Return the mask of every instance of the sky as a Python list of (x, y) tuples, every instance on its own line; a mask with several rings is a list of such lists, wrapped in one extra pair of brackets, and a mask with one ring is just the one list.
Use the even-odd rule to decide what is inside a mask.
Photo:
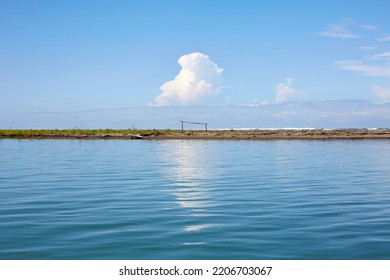
[(324, 1), (200, 0), (128, 0), (86, 0), (44, 1), (0, 0), (0, 128), (105, 128), (177, 128), (181, 119), (208, 123), (211, 128), (318, 127), (390, 127), (390, 22), (388, 14), (390, 2), (385, 0)]

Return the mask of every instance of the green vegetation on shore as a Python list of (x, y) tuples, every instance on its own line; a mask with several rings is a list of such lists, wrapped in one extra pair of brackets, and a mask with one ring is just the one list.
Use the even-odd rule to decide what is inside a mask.
[(251, 130), (210, 130), (206, 131), (202, 130), (173, 130), (167, 129), (163, 130), (147, 129), (26, 129), (0, 129), (0, 139), (8, 138), (21, 139), (121, 139), (365, 139), (390, 139), (390, 129), (287, 129), (263, 130), (259, 129)]
[(141, 129), (0, 129), (0, 137), (5, 138), (36, 138), (43, 137), (41, 138), (52, 137), (58, 138), (77, 137), (103, 137), (107, 135), (116, 136), (137, 135), (141, 135), (156, 134), (162, 132), (166, 132), (170, 130), (163, 130)]

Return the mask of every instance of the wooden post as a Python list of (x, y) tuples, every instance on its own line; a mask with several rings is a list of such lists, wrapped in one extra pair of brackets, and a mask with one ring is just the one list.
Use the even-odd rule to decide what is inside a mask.
[(207, 123), (205, 123), (205, 130), (207, 133)]
[(184, 131), (184, 121), (181, 121), (182, 130), (182, 134)]

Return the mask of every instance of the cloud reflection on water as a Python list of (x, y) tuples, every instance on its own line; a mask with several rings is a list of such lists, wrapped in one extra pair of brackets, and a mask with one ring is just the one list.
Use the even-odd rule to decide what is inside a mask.
[[(207, 147), (207, 141), (174, 140), (167, 142), (167, 149), (164, 149), (163, 158), (170, 163), (166, 166), (165, 175), (171, 183), (169, 191), (173, 194), (179, 207), (185, 210), (183, 213), (184, 216), (191, 217), (191, 224), (183, 227), (184, 232), (199, 232), (216, 225), (204, 222), (202, 224), (202, 219), (211, 215), (209, 209), (212, 205), (212, 196), (210, 191), (209, 184), (212, 175), (210, 171)], [(205, 242), (189, 242), (188, 244), (196, 245), (205, 244)]]

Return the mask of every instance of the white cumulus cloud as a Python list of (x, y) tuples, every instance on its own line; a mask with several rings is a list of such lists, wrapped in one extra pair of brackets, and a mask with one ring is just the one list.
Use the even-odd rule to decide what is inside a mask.
[(178, 62), (181, 67), (179, 74), (173, 79), (163, 84), (159, 89), (163, 92), (155, 98), (155, 105), (159, 106), (180, 105), (186, 105), (195, 104), (201, 100), (205, 99), (206, 97), (216, 95), (218, 91), (223, 69), (218, 67), (207, 55), (197, 52), (195, 52), (190, 54), (184, 55), (179, 58)]
[(284, 83), (281, 83), (276, 86), (276, 103), (280, 103), (288, 101), (291, 101), (299, 99), (304, 96), (306, 96), (304, 92), (293, 88), (292, 86), (293, 80), (292, 78), (286, 78)]

